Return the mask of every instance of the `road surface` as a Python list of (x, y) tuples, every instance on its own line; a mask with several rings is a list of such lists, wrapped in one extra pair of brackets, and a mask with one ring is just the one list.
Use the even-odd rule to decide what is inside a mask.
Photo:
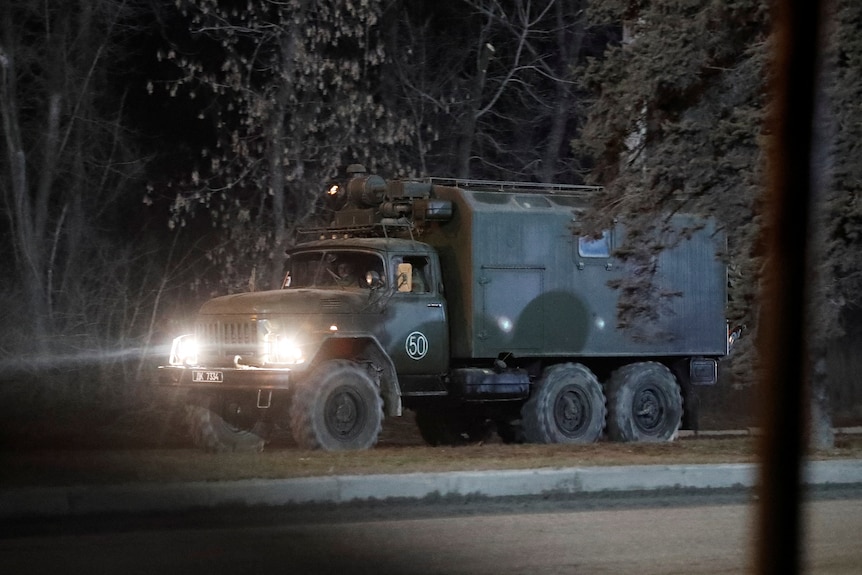
[[(755, 505), (746, 493), (600, 496), (573, 498), (516, 498), (501, 500), (450, 500), (293, 508), (217, 509), (179, 515), (95, 517), (21, 522), (4, 526), (0, 540), (0, 563), (5, 573), (152, 573), (159, 574), (180, 573), (405, 574), (638, 574), (710, 574), (746, 572), (751, 559)], [(804, 562), (810, 574), (857, 574), (862, 572), (862, 491), (857, 489), (822, 493), (805, 505), (806, 545)]]

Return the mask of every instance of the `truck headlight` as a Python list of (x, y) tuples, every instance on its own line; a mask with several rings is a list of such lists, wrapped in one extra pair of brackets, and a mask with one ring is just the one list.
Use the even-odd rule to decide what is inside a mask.
[(187, 366), (196, 365), (198, 361), (198, 346), (193, 334), (186, 334), (178, 337), (173, 340), (169, 362), (170, 365), (181, 366)]
[(305, 360), (302, 348), (294, 338), (290, 337), (273, 334), (268, 334), (267, 341), (267, 345), (265, 362), (273, 364), (289, 364), (293, 365), (303, 363)]

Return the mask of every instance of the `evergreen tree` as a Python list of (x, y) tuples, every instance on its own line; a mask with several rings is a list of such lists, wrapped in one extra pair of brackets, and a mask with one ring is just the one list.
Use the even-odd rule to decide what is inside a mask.
[[(602, 57), (591, 60), (583, 74), (584, 85), (595, 95), (584, 130), (574, 145), (594, 158), (593, 182), (605, 186), (582, 231), (591, 234), (622, 217), (629, 231), (627, 244), (618, 253), (636, 273), (621, 286), (620, 326), (625, 327), (634, 317), (660, 313), (663, 299), (674, 295), (661, 293), (652, 281), (656, 271), (653, 256), (667, 241), (667, 214), (681, 210), (717, 218), (728, 235), (728, 261), (731, 275), (728, 316), (731, 322), (753, 326), (756, 315), (758, 205), (762, 181), (762, 142), (767, 70), (768, 10), (764, 1), (657, 0), (643, 1), (611, 0), (590, 5), (590, 20), (595, 26), (616, 23), (623, 28), (622, 41), (609, 47)], [(749, 362), (738, 362), (738, 374), (751, 374)]]
[(847, 312), (862, 307), (862, 204), (862, 92), (862, 5), (852, 0), (836, 0), (826, 36), (830, 39), (829, 51), (824, 59), (825, 68), (823, 97), (826, 117), (819, 120), (824, 124), (820, 132), (826, 141), (824, 158), (826, 175), (820, 196), (825, 204), (820, 224), (825, 242), (821, 275), (826, 280), (822, 282), (815, 317), (818, 321), (817, 332), (823, 339), (842, 335), (850, 326), (846, 323)]
[(849, 318), (857, 318), (862, 301), (862, 197), (862, 108), (859, 103), (862, 96), (862, 7), (852, 0), (838, 0), (828, 9), (823, 37), (827, 43), (820, 58), (823, 69), (817, 92), (818, 107), (815, 122), (815, 147), (813, 157), (814, 210), (812, 258), (814, 262), (807, 316), (810, 361), (811, 439), (814, 446), (821, 448), (833, 447), (834, 439), (831, 427), (830, 390), (851, 389), (858, 384), (852, 374), (833, 374), (853, 377), (853, 381), (830, 381), (826, 363), (828, 346), (835, 344), (851, 327)]
[[(754, 341), (762, 254), (759, 246), (763, 151), (771, 136), (764, 120), (769, 104), (767, 97), (770, 36), (767, 3), (758, 0), (712, 1), (651, 0), (647, 2), (609, 1), (590, 7), (592, 23), (619, 22), (624, 29), (624, 40), (608, 49), (603, 58), (593, 60), (584, 75), (585, 84), (596, 95), (584, 132), (575, 143), (595, 160), (595, 181), (606, 186), (586, 232), (607, 226), (612, 218), (621, 216), (634, 231), (621, 253), (640, 274), (624, 289), (620, 320), (624, 326), (630, 315), (657, 313), (662, 296), (652, 284), (651, 254), (661, 248), (663, 221), (659, 214), (681, 208), (717, 218), (728, 232), (729, 294), (728, 318), (751, 328), (733, 362), (735, 382), (742, 386), (754, 382)], [(827, 16), (829, 46), (824, 46), (821, 61), (825, 68), (820, 89), (818, 115), (813, 120), (819, 140), (814, 157), (818, 203), (811, 212), (818, 214), (811, 248), (818, 263), (818, 278), (808, 278), (814, 288), (808, 316), (814, 444), (822, 447), (830, 444), (825, 360), (825, 345), (847, 329), (848, 310), (859, 308), (862, 285), (862, 217), (860, 155), (862, 131), (862, 8), (851, 0), (837, 0)]]

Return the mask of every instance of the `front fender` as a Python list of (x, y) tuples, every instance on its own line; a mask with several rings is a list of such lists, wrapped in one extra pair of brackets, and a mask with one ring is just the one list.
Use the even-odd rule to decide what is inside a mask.
[(322, 341), (319, 348), (311, 361), (312, 366), (331, 359), (345, 359), (364, 364), (370, 368), (372, 377), (378, 382), (384, 403), (384, 411), (386, 416), (398, 416), (402, 415), (401, 391), (397, 373), (393, 362), (376, 337), (366, 334), (345, 334), (330, 335)]

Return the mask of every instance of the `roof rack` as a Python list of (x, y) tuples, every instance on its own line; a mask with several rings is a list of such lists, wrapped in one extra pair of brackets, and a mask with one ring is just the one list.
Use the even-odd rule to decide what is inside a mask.
[(399, 231), (405, 231), (409, 233), (410, 239), (414, 239), (413, 234), (414, 226), (413, 222), (403, 219), (398, 219), (386, 218), (381, 221), (365, 225), (318, 227), (300, 228), (297, 232), (301, 235), (317, 235), (322, 237), (331, 238), (334, 236), (343, 237), (380, 237), (382, 231), (382, 237), (387, 238), (391, 237), (396, 237)]
[(525, 193), (561, 194), (583, 196), (600, 191), (603, 187), (597, 186), (566, 184), (553, 184), (533, 182), (500, 181), (490, 180), (434, 177), (430, 177), (423, 180), (435, 185), (443, 185), (474, 190)]

